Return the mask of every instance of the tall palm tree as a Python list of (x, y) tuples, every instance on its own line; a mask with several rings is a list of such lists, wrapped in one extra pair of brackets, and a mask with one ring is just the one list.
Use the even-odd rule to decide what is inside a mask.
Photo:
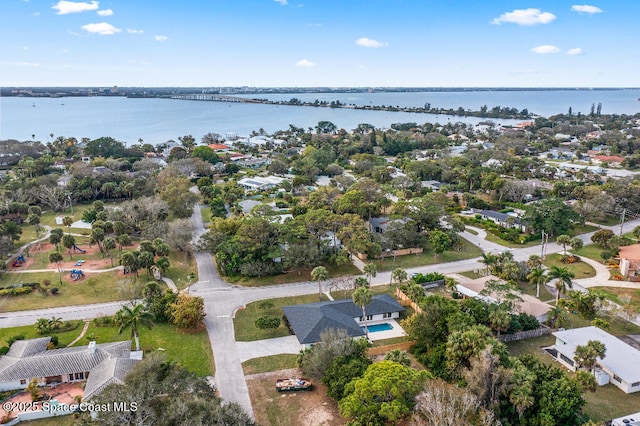
[(530, 284), (536, 286), (536, 298), (539, 298), (539, 294), (540, 286), (545, 284), (549, 281), (549, 277), (546, 271), (543, 267), (539, 266), (532, 269), (530, 273), (527, 276), (527, 280), (528, 278)]
[(131, 332), (131, 337), (135, 339), (136, 349), (138, 351), (140, 350), (139, 337), (139, 327), (144, 326), (150, 329), (153, 327), (153, 322), (155, 318), (153, 314), (147, 310), (143, 304), (138, 304), (131, 308), (127, 305), (124, 305), (115, 315), (115, 321), (119, 328), (118, 333), (121, 334), (125, 329), (130, 328)]
[(550, 280), (556, 280), (554, 284), (557, 290), (556, 297), (556, 306), (559, 299), (560, 293), (566, 293), (567, 287), (571, 289), (573, 286), (572, 279), (575, 275), (571, 272), (565, 267), (552, 266), (550, 269), (548, 276), (549, 276)]
[(566, 246), (571, 243), (571, 237), (568, 235), (562, 234), (564, 235), (559, 235), (556, 240), (557, 243), (563, 246), (564, 256), (566, 256)]
[(392, 279), (396, 281), (397, 284), (401, 284), (402, 282), (406, 281), (408, 276), (406, 271), (405, 270), (400, 268), (396, 268), (392, 273)]
[(368, 286), (370, 286), (372, 277), (376, 277), (377, 273), (377, 269), (375, 264), (372, 263), (368, 263), (364, 265), (363, 271), (367, 277), (368, 282)]
[(567, 324), (569, 318), (566, 309), (560, 306), (555, 306), (550, 309), (547, 313), (547, 321), (548, 325), (552, 328), (561, 327)]
[(496, 256), (490, 253), (482, 253), (481, 257), (482, 258), (478, 261), (486, 265), (486, 276), (488, 276), (490, 272), (490, 266), (495, 264), (497, 260)]
[(311, 277), (313, 281), (318, 281), (319, 301), (323, 300), (322, 299), (322, 288), (321, 283), (328, 278), (328, 272), (326, 268), (322, 266), (319, 266), (314, 268), (311, 272)]
[(352, 297), (355, 304), (361, 307), (362, 311), (362, 317), (364, 321), (365, 327), (365, 335), (368, 340), (368, 329), (366, 313), (365, 306), (371, 304), (372, 296), (370, 290), (366, 287), (358, 287), (354, 292)]

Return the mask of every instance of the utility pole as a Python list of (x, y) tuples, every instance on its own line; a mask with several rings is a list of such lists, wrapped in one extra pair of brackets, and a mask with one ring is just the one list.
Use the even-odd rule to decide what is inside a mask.
[(626, 213), (627, 208), (624, 208), (622, 212), (621, 219), (619, 235), (621, 237), (623, 233), (623, 227), (625, 219)]
[(544, 260), (545, 256), (546, 248), (546, 244), (548, 241), (548, 237), (549, 235), (543, 230), (542, 229), (541, 240), (542, 238), (541, 253), (541, 259)]

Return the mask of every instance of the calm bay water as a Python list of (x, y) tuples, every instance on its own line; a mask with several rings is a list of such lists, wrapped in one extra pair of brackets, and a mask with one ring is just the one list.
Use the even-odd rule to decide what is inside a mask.
[[(110, 136), (129, 144), (137, 143), (139, 139), (152, 144), (160, 143), (190, 134), (198, 140), (206, 133), (213, 132), (221, 134), (234, 133), (243, 136), (262, 128), (268, 133), (288, 128), (290, 123), (303, 128), (314, 127), (319, 121), (326, 120), (348, 130), (355, 128), (360, 123), (369, 123), (381, 129), (400, 122), (432, 123), (463, 122), (472, 124), (484, 120), (476, 117), (454, 117), (442, 115), (321, 108), (158, 99), (131, 99), (116, 97), (46, 98), (28, 98), (6, 97), (0, 99), (0, 139), (31, 140), (34, 134), (36, 139), (45, 142), (51, 139), (50, 135), (93, 139), (103, 136)], [(303, 100), (339, 100), (344, 103), (357, 105), (422, 106), (428, 102), (434, 107), (477, 110), (485, 104), (490, 108), (498, 105), (525, 109), (544, 116), (567, 112), (570, 105), (574, 112), (588, 113), (592, 104), (602, 103), (602, 112), (634, 114), (640, 110), (640, 89), (627, 90), (503, 91), (392, 93), (359, 93), (256, 95), (250, 96), (278, 100), (288, 100), (294, 97)], [(499, 124), (514, 124), (515, 120), (495, 119)]]

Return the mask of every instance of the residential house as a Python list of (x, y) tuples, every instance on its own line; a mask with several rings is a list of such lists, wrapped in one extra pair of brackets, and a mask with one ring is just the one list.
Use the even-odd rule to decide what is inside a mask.
[(621, 165), (624, 160), (624, 158), (619, 156), (601, 155), (597, 155), (592, 158), (593, 163), (596, 164), (608, 164), (609, 166), (616, 167), (621, 167)]
[(420, 182), (422, 187), (425, 188), (431, 189), (433, 191), (439, 191), (442, 184), (441, 182), (434, 180), (428, 180), (426, 181), (422, 181)]
[(619, 247), (619, 256), (620, 262), (619, 266), (620, 272), (624, 277), (628, 277), (632, 281), (640, 281), (640, 244), (636, 244), (632, 245)]
[[(332, 328), (345, 330), (349, 336), (356, 338), (366, 336), (363, 327), (365, 320), (362, 316), (362, 309), (350, 299), (338, 300), (282, 307), (286, 318), (301, 345), (307, 347), (320, 341), (322, 331)], [(374, 296), (370, 304), (365, 307), (367, 326), (397, 318), (404, 309), (397, 301), (387, 294)]]
[(228, 146), (223, 144), (212, 143), (212, 144), (207, 145), (210, 146), (208, 147), (212, 149), (217, 153), (222, 153), (227, 152), (232, 148)]
[(602, 385), (611, 383), (626, 393), (640, 392), (640, 351), (601, 329), (593, 326), (574, 329), (554, 332), (553, 334), (556, 338), (556, 342), (553, 348), (556, 352), (556, 360), (570, 369), (575, 371), (577, 367), (574, 359), (576, 347), (585, 345), (591, 340), (602, 342), (607, 350), (604, 359), (597, 359), (596, 370), (596, 376), (598, 383)]
[[(96, 385), (94, 389), (100, 388), (100, 384), (113, 378), (108, 374), (111, 370), (113, 375), (122, 376), (132, 368), (134, 363), (130, 362), (131, 350), (131, 341), (126, 341), (98, 344), (94, 341), (90, 342), (88, 346), (84, 346), (47, 350), (51, 337), (15, 341), (6, 355), (0, 357), (0, 391), (7, 391), (25, 389), (34, 378), (40, 386), (63, 383), (84, 381), (88, 379), (97, 371), (101, 371), (100, 376), (90, 382)], [(116, 359), (126, 360), (116, 362), (117, 370), (104, 367), (103, 363), (112, 363)]]
[(396, 219), (390, 219), (385, 216), (380, 217), (371, 218), (369, 222), (369, 227), (371, 232), (380, 233), (384, 233), (392, 223), (396, 223), (405, 224), (412, 220), (408, 218)]
[(491, 210), (484, 210), (472, 209), (473, 213), (480, 214), (483, 220), (489, 220), (503, 227), (508, 228), (519, 228), (523, 233), (526, 229), (526, 226), (522, 223), (519, 217), (514, 213), (503, 213)]
[(261, 191), (275, 188), (282, 183), (285, 179), (280, 177), (272, 176), (263, 177), (255, 176), (257, 177), (245, 178), (241, 179), (237, 182), (239, 186), (243, 187), (247, 190), (257, 190)]

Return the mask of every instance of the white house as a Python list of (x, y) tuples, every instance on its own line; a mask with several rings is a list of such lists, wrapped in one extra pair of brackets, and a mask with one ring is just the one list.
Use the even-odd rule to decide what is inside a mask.
[(597, 327), (590, 326), (581, 328), (554, 332), (553, 334), (556, 338), (556, 342), (553, 348), (557, 351), (556, 360), (572, 370), (576, 370), (574, 358), (576, 347), (586, 345), (590, 340), (599, 341), (606, 346), (606, 356), (601, 360), (597, 360), (596, 368), (609, 375), (610, 382), (626, 393), (640, 392), (640, 351)]
[(274, 176), (261, 177), (255, 176), (257, 177), (245, 178), (241, 179), (237, 182), (239, 186), (243, 187), (247, 190), (265, 190), (272, 189), (276, 187), (282, 183), (286, 179)]

